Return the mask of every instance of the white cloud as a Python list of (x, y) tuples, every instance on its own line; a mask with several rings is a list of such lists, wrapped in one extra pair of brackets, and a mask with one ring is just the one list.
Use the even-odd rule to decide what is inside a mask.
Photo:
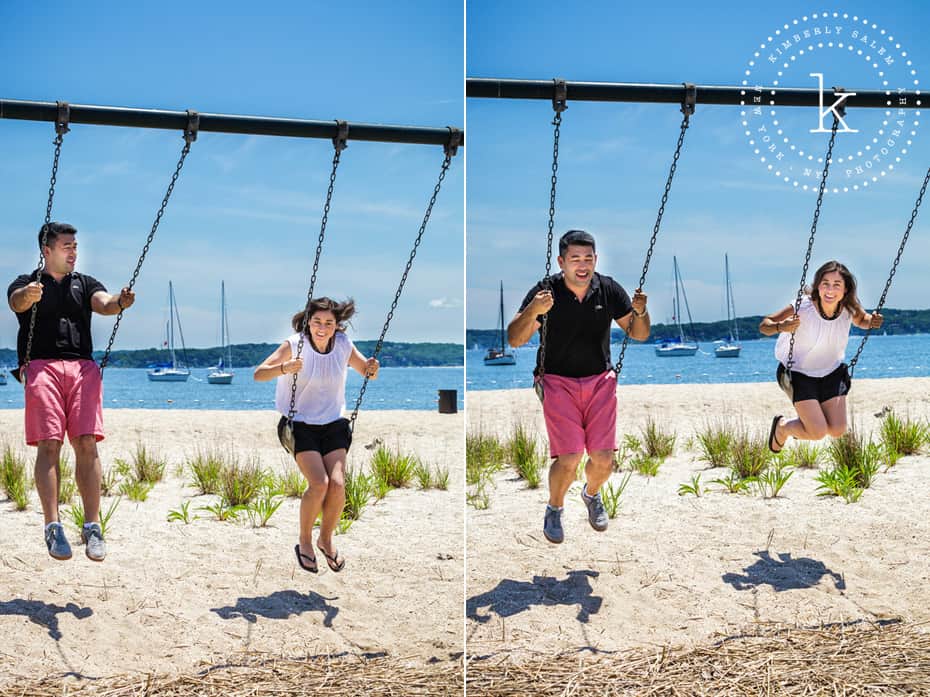
[(462, 300), (454, 298), (451, 299), (444, 297), (436, 299), (429, 300), (429, 307), (432, 309), (453, 309), (462, 307)]

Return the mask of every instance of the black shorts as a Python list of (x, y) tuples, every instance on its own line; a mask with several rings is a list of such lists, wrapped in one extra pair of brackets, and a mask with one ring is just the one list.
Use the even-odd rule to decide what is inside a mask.
[[(349, 450), (352, 439), (348, 418), (341, 418), (330, 423), (322, 425), (312, 425), (297, 421), (293, 422), (295, 446), (295, 454), (307, 451), (314, 451), (324, 455), (339, 449)], [(282, 415), (278, 426), (279, 430), (286, 422), (287, 418)]]
[[(793, 389), (792, 403), (809, 400), (815, 400), (822, 403), (839, 396), (847, 395), (851, 387), (851, 380), (846, 363), (844, 363), (827, 375), (819, 378), (809, 376), (797, 371), (791, 370), (791, 385)], [(779, 363), (776, 373), (776, 380), (781, 384), (784, 378), (785, 368), (783, 364)]]

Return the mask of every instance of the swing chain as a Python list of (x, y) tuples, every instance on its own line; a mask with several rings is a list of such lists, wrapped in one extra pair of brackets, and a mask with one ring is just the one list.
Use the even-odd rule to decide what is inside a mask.
[[(199, 127), (199, 112), (188, 110), (188, 122), (183, 135), (185, 143), (182, 149), (181, 154), (151, 228), (127, 288), (132, 290), (140, 273), (143, 264), (161, 221), (187, 156), (190, 151), (191, 145), (196, 140)], [(101, 375), (108, 363), (111, 350), (125, 310), (118, 300), (119, 310), (106, 348), (100, 364)]]
[[(928, 169), (901, 242), (878, 304), (872, 314), (879, 313), (884, 305), (886, 298), (902, 256), (903, 251), (915, 221), (930, 181), (930, 169)], [(866, 331), (856, 353), (848, 365), (851, 378), (853, 375), (855, 367), (871, 333), (871, 325)]]
[[(411, 269), (434, 206), (452, 159), (455, 154), (455, 146), (460, 138), (460, 132), (456, 129), (450, 129), (450, 143), (444, 149), (445, 153), (438, 179), (435, 185), (404, 270), (399, 284), (382, 329), (371, 357), (376, 358), (380, 355), (387, 332), (400, 298), (409, 273)], [(352, 413), (349, 422), (350, 433), (354, 432), (354, 427), (363, 398), (370, 378), (367, 369)]]
[[(58, 110), (55, 125), (56, 137), (53, 143), (55, 147), (52, 166), (46, 212), (42, 232), (39, 258), (35, 273), (35, 281), (41, 284), (42, 280), (42, 273), (45, 267), (44, 249), (46, 245), (51, 218), (61, 150), (64, 135), (70, 131), (69, 125), (70, 119), (70, 107), (67, 102), (57, 101)], [(38, 307), (38, 302), (32, 305), (23, 367), (20, 373), (23, 384), (25, 385), (25, 375), (31, 359), (31, 352)]]
[[(557, 78), (553, 80), (554, 86), (554, 93), (552, 101), (552, 106), (555, 113), (552, 123), (554, 127), (553, 136), (553, 154), (551, 170), (550, 204), (549, 209), (545, 273), (542, 284), (544, 290), (551, 291), (551, 256), (553, 243), (554, 219), (555, 214), (560, 130), (562, 118), (562, 112), (567, 109), (567, 85), (564, 79)], [(537, 379), (541, 381), (545, 371), (546, 342), (548, 323), (548, 313), (543, 315), (540, 330), (540, 345), (538, 353), (537, 370)]]
[[(830, 165), (832, 161), (832, 153), (840, 118), (845, 115), (845, 110), (840, 106), (838, 115), (834, 112), (834, 120), (823, 169), (805, 257), (799, 287), (794, 305), (794, 315), (798, 314), (804, 289), (818, 223)], [(790, 383), (791, 377), (791, 367), (793, 363), (793, 354), (795, 342), (795, 332), (791, 332), (789, 344), (789, 350), (785, 367), (785, 373)], [(842, 88), (833, 88), (838, 91)]]
[[(319, 236), (314, 258), (310, 283), (304, 312), (299, 329), (299, 335), (295, 359), (299, 359), (302, 352), (306, 330), (310, 317), (310, 308), (317, 276), (319, 265), (336, 179), (338, 166), (340, 162), (342, 152), (348, 145), (348, 122), (337, 120), (337, 134), (333, 139), (334, 152), (329, 180), (322, 216)], [(292, 424), (296, 410), (296, 396), (298, 375), (295, 371), (292, 378), (290, 405), (288, 415), (288, 425)]]
[[(681, 106), (683, 117), (680, 127), (680, 132), (662, 197), (656, 220), (637, 288), (643, 288), (661, 224), (678, 164), (685, 136), (690, 123), (690, 116), (694, 114), (696, 102), (696, 86), (691, 83), (683, 83), (685, 88), (685, 98)], [(621, 374), (624, 357), (629, 341), (629, 333), (625, 331), (618, 359), (613, 369), (618, 380)]]

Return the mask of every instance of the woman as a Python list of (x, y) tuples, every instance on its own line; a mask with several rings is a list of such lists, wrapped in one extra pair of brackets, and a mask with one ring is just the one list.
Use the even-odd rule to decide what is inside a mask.
[(805, 440), (819, 440), (826, 436), (839, 437), (846, 432), (846, 398), (851, 382), (847, 366), (843, 361), (851, 324), (863, 329), (882, 327), (882, 314), (865, 312), (857, 297), (855, 279), (846, 266), (837, 261), (828, 261), (816, 271), (811, 285), (802, 297), (797, 315), (792, 304), (766, 317), (760, 323), (760, 331), (767, 336), (779, 333), (774, 354), (778, 360), (777, 379), (782, 386), (787, 382), (785, 374), (792, 332), (795, 336), (790, 378), (791, 398), (799, 418), (782, 421), (781, 414), (773, 417), (768, 444), (773, 453), (780, 451), (789, 436)]
[[(261, 382), (277, 377), (276, 408), (282, 415), (279, 430), (286, 421), (291, 408), (293, 374), (297, 375), (293, 428), (295, 459), (309, 486), (301, 498), (299, 543), (295, 547), (298, 564), (308, 572), (317, 573), (318, 567), (312, 543), (312, 525), (322, 511), (322, 519), (317, 545), (331, 570), (339, 573), (346, 562), (333, 545), (333, 535), (342, 513), (345, 502), (345, 460), (351, 441), (349, 421), (341, 415), (345, 407), (345, 383), (348, 366), (375, 380), (380, 365), (375, 358), (365, 358), (345, 334), (346, 324), (356, 310), (351, 298), (342, 304), (324, 297), (311, 300), (306, 310), (293, 315), (292, 322), (295, 332), (254, 371), (254, 379)], [(305, 316), (308, 317), (301, 356), (297, 359), (299, 335)]]

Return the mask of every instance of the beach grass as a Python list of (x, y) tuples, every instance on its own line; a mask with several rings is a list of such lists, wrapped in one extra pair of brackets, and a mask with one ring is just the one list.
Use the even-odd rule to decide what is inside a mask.
[(203, 449), (199, 449), (187, 460), (187, 466), (192, 478), (189, 483), (200, 495), (216, 494), (220, 493), (220, 474), (223, 469), (227, 459), (223, 452), (216, 448), (208, 447)]
[(137, 443), (131, 456), (132, 474), (136, 480), (153, 484), (162, 481), (167, 465), (167, 460), (158, 450), (146, 447), (143, 443)]
[(894, 462), (902, 456), (907, 456), (919, 453), (926, 445), (930, 444), (930, 428), (928, 424), (913, 420), (907, 414), (903, 419), (897, 416), (893, 410), (882, 419), (880, 434), (881, 440), (887, 452)]
[(668, 431), (664, 429), (656, 418), (648, 415), (645, 425), (641, 429), (641, 450), (649, 457), (657, 458), (663, 460), (673, 454), (677, 435), (672, 431)]
[(29, 493), (33, 485), (33, 481), (29, 475), (26, 461), (22, 454), (17, 452), (8, 444), (4, 444), (0, 458), (0, 484), (8, 499), (13, 502), (17, 511), (23, 511), (28, 507), (29, 499)]
[(616, 487), (613, 482), (609, 481), (601, 488), (602, 501), (606, 512), (610, 519), (616, 518), (618, 514), (622, 495), (628, 485), (632, 475), (632, 472), (627, 472), (620, 480)]
[(706, 424), (696, 435), (696, 439), (700, 455), (699, 459), (707, 463), (710, 468), (726, 467), (730, 464), (733, 444), (736, 438), (736, 429), (726, 421), (721, 419), (713, 423)]

